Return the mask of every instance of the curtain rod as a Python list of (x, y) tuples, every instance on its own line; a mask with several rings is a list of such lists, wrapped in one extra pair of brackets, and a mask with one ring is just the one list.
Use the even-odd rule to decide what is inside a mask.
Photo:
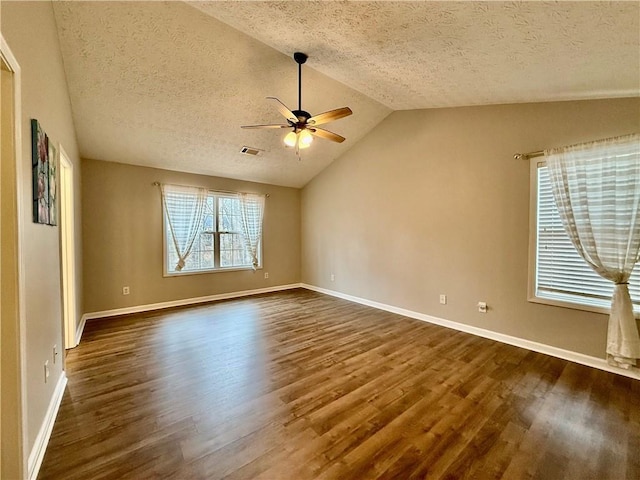
[(528, 159), (537, 157), (544, 156), (544, 151), (540, 150), (536, 151), (527, 153), (517, 153), (513, 155), (514, 159), (519, 160), (528, 160)]
[[(637, 132), (629, 134), (602, 139), (573, 145), (564, 148), (569, 148), (596, 144), (594, 143), (613, 141), (622, 139), (626, 140), (627, 139), (632, 140), (639, 135)], [(540, 150), (536, 151), (527, 153), (518, 153), (514, 154), (514, 159), (520, 160), (521, 159), (526, 160), (537, 157), (544, 156), (544, 151)]]
[[(205, 188), (208, 190), (220, 193), (238, 194), (239, 193), (250, 193), (254, 194), (256, 193), (248, 192), (244, 192), (225, 190), (206, 187), (202, 187), (200, 188)], [(169, 185), (173, 185), (181, 187), (193, 188), (195, 186), (191, 185), (171, 184), (166, 184)], [(159, 181), (155, 181), (151, 184), (154, 186), (160, 186), (162, 185)], [(263, 194), (266, 198), (270, 198), (270, 194), (266, 193), (268, 194)]]

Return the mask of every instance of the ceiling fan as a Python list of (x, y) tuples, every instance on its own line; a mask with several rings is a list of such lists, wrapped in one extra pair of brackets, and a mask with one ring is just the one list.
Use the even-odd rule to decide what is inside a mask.
[(289, 147), (295, 147), (296, 151), (299, 157), (299, 150), (309, 147), (313, 140), (314, 136), (339, 143), (343, 142), (345, 138), (335, 133), (329, 131), (317, 126), (351, 115), (353, 111), (348, 107), (344, 107), (332, 110), (312, 116), (311, 114), (306, 111), (302, 110), (301, 101), (302, 84), (301, 83), (301, 73), (302, 65), (307, 61), (308, 57), (305, 53), (295, 52), (293, 57), (298, 65), (298, 110), (291, 110), (278, 99), (274, 97), (267, 97), (268, 100), (274, 102), (280, 113), (286, 118), (287, 124), (246, 125), (240, 128), (255, 129), (263, 129), (288, 128), (292, 130), (284, 138), (285, 145)]

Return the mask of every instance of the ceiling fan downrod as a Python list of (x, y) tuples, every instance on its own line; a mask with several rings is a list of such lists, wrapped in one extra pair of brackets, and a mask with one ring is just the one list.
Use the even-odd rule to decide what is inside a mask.
[(298, 105), (298, 111), (302, 111), (301, 104), (301, 94), (302, 88), (301, 77), (302, 65), (307, 61), (308, 57), (305, 53), (299, 52), (294, 52), (294, 59), (298, 65), (298, 96), (299, 100)]

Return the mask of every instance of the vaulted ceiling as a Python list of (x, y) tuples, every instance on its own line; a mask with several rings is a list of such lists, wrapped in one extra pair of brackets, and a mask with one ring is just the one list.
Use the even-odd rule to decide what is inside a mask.
[[(640, 95), (640, 2), (534, 2), (320, 1), (102, 2), (53, 2), (80, 150), (82, 157), (298, 187), (302, 186), (351, 147), (394, 110), (632, 96)], [(313, 114), (348, 105), (355, 114), (325, 126), (348, 139), (340, 145), (318, 138), (300, 159), (281, 143), (285, 130), (243, 130), (239, 126), (258, 123), (280, 123), (283, 119), (265, 97), (276, 96), (292, 109), (297, 108), (297, 66), (291, 57), (294, 51), (305, 51), (310, 57), (303, 69), (303, 109)], [(242, 145), (263, 150), (259, 157), (240, 154)]]

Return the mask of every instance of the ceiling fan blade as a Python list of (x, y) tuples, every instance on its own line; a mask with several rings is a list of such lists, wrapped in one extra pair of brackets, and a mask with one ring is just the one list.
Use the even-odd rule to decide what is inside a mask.
[(250, 129), (266, 129), (285, 128), (291, 128), (291, 125), (287, 124), (288, 125), (274, 124), (267, 124), (263, 125), (253, 125), (241, 126), (241, 128)]
[(346, 138), (339, 135), (324, 129), (315, 127), (311, 128), (306, 128), (315, 136), (339, 143), (342, 143)]
[(296, 116), (292, 111), (278, 99), (275, 97), (265, 97), (269, 100), (271, 100), (278, 103), (276, 105), (280, 113), (289, 121), (295, 123), (299, 122)]
[(329, 111), (313, 116), (307, 120), (307, 123), (311, 125), (319, 125), (333, 121), (350, 115), (353, 113), (349, 107), (341, 108)]

